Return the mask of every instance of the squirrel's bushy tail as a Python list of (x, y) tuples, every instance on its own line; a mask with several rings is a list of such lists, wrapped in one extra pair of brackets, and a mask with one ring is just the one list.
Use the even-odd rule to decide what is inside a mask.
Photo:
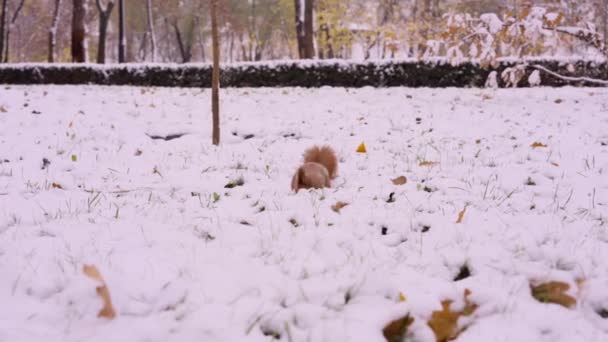
[(338, 163), (337, 159), (336, 154), (333, 149), (329, 146), (326, 145), (321, 147), (317, 146), (314, 146), (306, 150), (304, 154), (304, 163), (313, 162), (318, 163), (324, 166), (327, 170), (329, 174), (332, 179), (336, 177)]
[(296, 171), (293, 177), (291, 186), (293, 190), (297, 192), (300, 188), (317, 188), (330, 187), (330, 180), (336, 176), (338, 163), (336, 155), (333, 149), (329, 146), (313, 146), (305, 151), (304, 156), (304, 162)]

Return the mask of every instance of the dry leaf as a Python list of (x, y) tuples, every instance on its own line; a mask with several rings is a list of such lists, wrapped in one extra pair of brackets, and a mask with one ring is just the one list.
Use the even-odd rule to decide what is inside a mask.
[(553, 281), (546, 283), (540, 284), (536, 286), (531, 285), (532, 296), (539, 301), (543, 303), (552, 303), (561, 305), (567, 308), (573, 307), (576, 303), (576, 299), (567, 294), (567, 292), (571, 285), (563, 282)]
[(83, 270), (84, 274), (93, 279), (101, 283), (101, 286), (98, 286), (96, 289), (97, 294), (102, 298), (104, 305), (102, 309), (98, 312), (98, 317), (102, 317), (110, 319), (113, 319), (116, 315), (115, 311), (112, 305), (111, 300), (110, 294), (106, 284), (96, 266), (92, 265), (84, 265)]
[(414, 322), (414, 318), (413, 318), (408, 314), (403, 317), (399, 319), (393, 321), (386, 325), (383, 330), (383, 334), (387, 342), (397, 342), (404, 341), (406, 336), (408, 327)]
[(52, 183), (51, 186), (52, 188), (61, 189), (63, 190), (64, 189), (63, 186), (57, 183)]
[(7, 112), (7, 110), (4, 106), (0, 106), (0, 112), (5, 113)]
[(419, 164), (419, 166), (433, 166), (438, 164), (440, 163), (432, 161), (428, 161), (424, 160), (426, 161), (421, 161)]
[(558, 167), (561, 166), (559, 164), (555, 162), (551, 162), (551, 165)]
[(367, 152), (365, 144), (362, 142), (358, 147), (356, 151), (356, 152), (361, 153), (365, 153)]
[(348, 203), (343, 202), (339, 201), (332, 205), (331, 208), (334, 212), (339, 213), (342, 208), (348, 205)]
[(400, 176), (392, 180), (392, 183), (395, 185), (402, 185), (406, 184), (407, 180), (408, 179), (404, 176)]
[(553, 101), (557, 104), (559, 104), (563, 102), (563, 100), (559, 98), (557, 99), (556, 99)]
[(465, 306), (462, 311), (452, 311), (450, 308), (453, 300), (445, 300), (441, 302), (442, 306), (442, 311), (433, 311), (431, 318), (427, 323), (434, 333), (436, 337), (436, 342), (445, 342), (456, 338), (466, 327), (458, 328), (458, 320), (460, 316), (469, 316), (474, 313), (478, 306), (470, 301), (467, 297), (471, 294), (470, 290), (466, 289), (464, 295)]
[(433, 311), (431, 318), (428, 322), (429, 327), (432, 329), (436, 337), (436, 341), (439, 342), (447, 341), (453, 339), (457, 336), (457, 322), (460, 315), (458, 312), (454, 312), (450, 310), (451, 300), (445, 300), (441, 302), (442, 306), (442, 311)]
[(407, 301), (407, 297), (401, 292), (399, 294), (399, 302), (403, 302)]
[(458, 217), (456, 222), (457, 224), (462, 223), (467, 207), (466, 204), (465, 206), (462, 211), (461, 210), (458, 214)]
[(533, 148), (538, 148), (542, 147), (543, 148), (548, 147), (548, 146), (540, 142), (535, 142), (530, 146)]

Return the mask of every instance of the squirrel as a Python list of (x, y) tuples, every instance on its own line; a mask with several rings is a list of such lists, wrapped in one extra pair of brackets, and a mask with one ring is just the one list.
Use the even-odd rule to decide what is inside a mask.
[(315, 145), (304, 152), (304, 162), (296, 171), (292, 179), (291, 188), (297, 193), (299, 189), (302, 189), (330, 187), (330, 181), (336, 176), (338, 164), (336, 154), (332, 148), (328, 145), (320, 147)]

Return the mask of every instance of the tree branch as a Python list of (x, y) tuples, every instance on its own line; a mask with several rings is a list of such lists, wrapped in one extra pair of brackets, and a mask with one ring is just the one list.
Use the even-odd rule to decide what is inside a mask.
[(561, 75), (544, 67), (540, 65), (530, 65), (530, 67), (543, 71), (553, 76), (568, 82), (585, 82), (599, 84), (606, 86), (608, 86), (608, 80), (595, 79), (587, 77), (572, 77)]

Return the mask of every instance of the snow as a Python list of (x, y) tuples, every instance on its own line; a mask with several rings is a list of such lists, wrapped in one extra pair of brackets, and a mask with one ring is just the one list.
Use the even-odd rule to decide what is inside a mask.
[[(222, 145), (210, 145), (209, 90), (86, 86), (1, 86), (0, 91), (0, 319), (0, 341), (269, 341), (276, 332), (282, 341), (384, 341), (382, 327), (407, 313), (415, 318), (408, 341), (435, 341), (427, 321), (445, 298), (462, 308), (464, 289), (471, 290), (470, 299), (478, 306), (457, 341), (608, 341), (608, 322), (596, 312), (608, 309), (608, 176), (608, 90), (601, 88), (464, 89), (348, 88), (222, 89)], [(290, 192), (290, 179), (307, 146), (330, 143), (340, 155), (339, 175), (330, 189)], [(538, 302), (530, 295), (530, 284), (551, 281), (567, 282), (577, 305), (571, 308)], [(97, 265), (108, 287), (118, 316), (112, 320), (96, 317), (103, 303), (94, 290), (99, 285), (81, 272), (84, 264)], [(460, 281), (452, 280), (465, 263), (473, 275)], [(242, 176), (246, 184), (228, 190), (223, 186)], [(337, 214), (329, 208), (338, 201), (350, 203)], [(173, 140), (151, 139), (149, 135), (164, 136), (187, 133)], [(406, 175), (406, 185), (393, 185), (390, 179)], [(354, 152), (361, 141), (367, 145), (366, 155)], [(466, 207), (461, 224), (456, 217)], [(548, 146), (531, 148), (536, 141)], [(421, 167), (421, 161), (437, 163)], [(395, 201), (387, 204), (391, 192)]]

